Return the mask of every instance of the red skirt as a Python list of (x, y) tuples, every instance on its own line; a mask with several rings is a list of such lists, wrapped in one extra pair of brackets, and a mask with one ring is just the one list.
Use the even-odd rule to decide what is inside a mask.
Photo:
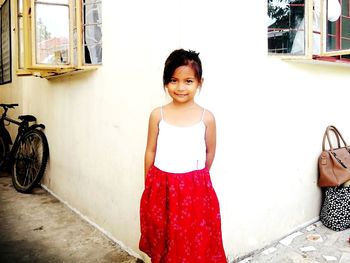
[(146, 180), (145, 189), (141, 198), (140, 211), (141, 235), (139, 246), (140, 250), (144, 252), (152, 259), (152, 263), (194, 263), (198, 262), (209, 263), (226, 263), (226, 259), (222, 242), (220, 209), (217, 197), (212, 185), (208, 169), (199, 170), (186, 173), (175, 174), (162, 171), (153, 166), (149, 171)]

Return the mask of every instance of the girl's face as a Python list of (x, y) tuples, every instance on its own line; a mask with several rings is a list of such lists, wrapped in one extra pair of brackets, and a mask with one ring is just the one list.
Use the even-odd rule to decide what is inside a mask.
[(166, 86), (168, 90), (169, 95), (170, 95), (174, 102), (180, 103), (184, 103), (193, 102), (197, 91), (200, 87), (202, 83), (202, 80), (198, 80), (195, 75), (195, 71), (188, 65), (177, 67), (170, 81)]

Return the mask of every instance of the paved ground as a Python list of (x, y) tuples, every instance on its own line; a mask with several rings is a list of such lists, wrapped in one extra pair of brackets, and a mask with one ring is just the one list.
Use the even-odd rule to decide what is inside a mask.
[[(15, 191), (12, 185), (10, 177), (6, 174), (0, 172), (0, 263), (22, 263), (26, 262), (45, 263), (73, 262), (78, 263), (138, 263), (143, 262), (129, 255), (101, 233), (101, 232), (90, 225), (44, 190), (38, 187), (32, 194), (21, 194)], [(240, 263), (350, 263), (350, 229), (342, 232), (335, 232), (325, 227), (318, 222), (294, 233), (265, 249), (238, 261)]]
[(112, 263), (127, 263), (142, 262), (131, 256), (121, 249), (99, 231), (84, 221), (77, 215), (44, 190), (40, 188), (34, 190), (33, 194), (21, 194), (15, 191), (12, 185), (10, 177), (6, 174), (0, 172), (0, 263), (20, 263), (24, 262), (47, 263), (71, 262), (78, 263), (82, 262), (87, 263)]
[(350, 233), (349, 229), (344, 231), (338, 232), (333, 231), (323, 226), (321, 222), (316, 222), (316, 223), (304, 228), (294, 233), (265, 249), (251, 256), (239, 261), (241, 263), (260, 263), (264, 262), (273, 263), (350, 263), (350, 245), (349, 241)]

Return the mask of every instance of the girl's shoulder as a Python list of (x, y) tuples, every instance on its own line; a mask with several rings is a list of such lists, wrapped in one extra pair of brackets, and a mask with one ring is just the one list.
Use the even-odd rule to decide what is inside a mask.
[(215, 125), (215, 117), (213, 113), (209, 110), (205, 108), (203, 108), (204, 112), (203, 121), (206, 125), (206, 126), (214, 123)]
[(151, 115), (156, 115), (161, 113), (161, 109), (162, 107), (161, 106), (159, 107), (154, 108), (151, 112)]
[(150, 114), (150, 120), (157, 121), (158, 123), (161, 119), (162, 113), (162, 107), (157, 107), (153, 109)]
[[(169, 107), (170, 103), (169, 104), (163, 105), (155, 108), (151, 111), (150, 115), (150, 119), (157, 122), (158, 123), (163, 117), (163, 113), (164, 109)], [(167, 110), (168, 112), (168, 109)]]

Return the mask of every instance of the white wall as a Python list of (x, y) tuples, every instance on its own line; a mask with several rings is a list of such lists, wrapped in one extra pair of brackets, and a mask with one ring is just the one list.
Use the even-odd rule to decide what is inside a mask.
[(320, 194), (317, 184), (317, 157), (320, 152), (323, 132), (327, 124), (334, 124), (342, 131), (345, 138), (350, 138), (347, 98), (349, 93), (346, 83), (350, 81), (350, 68), (288, 62), (267, 56), (266, 21), (266, 4), (262, 1), (238, 1), (220, 0), (215, 2), (194, 0), (181, 1), (157, 0), (150, 2), (135, 0), (131, 1), (103, 1), (103, 66), (96, 71), (52, 80), (29, 77), (14, 78), (14, 83), (0, 87), (0, 102), (20, 102), (22, 112), (34, 114), (45, 125), (50, 148), (50, 161), (43, 183), (55, 194), (131, 250), (138, 254), (139, 222), (139, 201), (143, 188), (143, 156), (146, 139), (148, 116), (151, 109), (166, 101), (162, 86), (162, 73), (164, 60), (173, 49), (181, 47), (199, 51), (203, 62), (205, 82), (198, 101), (215, 113), (217, 121), (218, 137), (217, 154), (212, 170), (212, 178), (221, 206), (224, 244), (227, 255), (234, 258), (263, 247), (288, 233), (299, 226), (316, 218), (319, 212)]

